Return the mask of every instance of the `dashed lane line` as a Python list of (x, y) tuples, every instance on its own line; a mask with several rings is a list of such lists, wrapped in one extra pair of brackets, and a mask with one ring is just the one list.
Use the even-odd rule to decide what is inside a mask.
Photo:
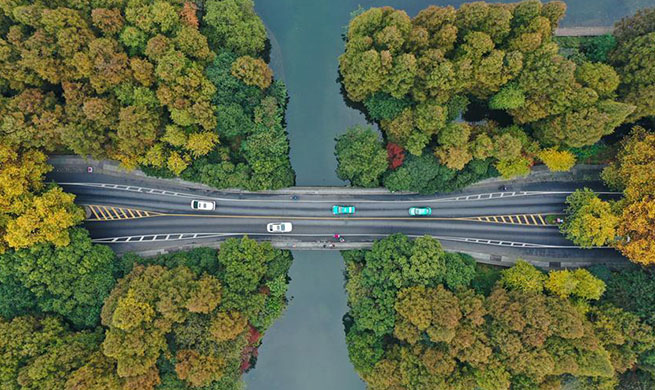
[[(499, 223), (530, 226), (553, 226), (545, 223), (535, 225), (516, 222), (509, 216), (457, 217), (395, 217), (391, 216), (387, 217), (332, 217), (310, 216), (306, 217), (298, 216), (264, 215), (235, 215), (213, 214), (163, 213), (133, 209), (131, 210), (137, 213), (138, 217), (129, 219), (135, 219), (149, 217), (181, 217), (204, 218), (237, 219), (256, 219), (310, 221), (312, 220), (351, 221), (459, 221), (472, 222)], [(91, 219), (88, 221), (96, 221), (100, 222), (126, 218), (115, 217), (107, 210), (107, 206), (98, 206), (94, 205), (86, 207), (92, 207), (101, 212), (104, 210), (110, 216), (99, 219)], [(497, 217), (501, 218), (502, 222), (496, 222)]]
[[(339, 201), (333, 199), (329, 200), (299, 199), (291, 202), (287, 199), (272, 199), (232, 198), (217, 197), (151, 188), (145, 187), (105, 183), (61, 182), (60, 185), (65, 186), (81, 186), (125, 191), (185, 198), (190, 199), (208, 199), (220, 201), (237, 202), (279, 202), (290, 203), (294, 202), (301, 203), (334, 203)], [(355, 200), (359, 203), (383, 203), (387, 202), (406, 203), (413, 203), (422, 201), (441, 202), (464, 201), (476, 201), (498, 199), (512, 197), (517, 197), (543, 195), (566, 195), (572, 193), (572, 191), (507, 191), (505, 192), (495, 192), (476, 194), (470, 194), (444, 198), (440, 197), (421, 199), (406, 200), (402, 199), (386, 200), (375, 200), (369, 199)], [(597, 192), (597, 194), (606, 195), (620, 195), (620, 192)], [(394, 196), (386, 194), (385, 196)]]

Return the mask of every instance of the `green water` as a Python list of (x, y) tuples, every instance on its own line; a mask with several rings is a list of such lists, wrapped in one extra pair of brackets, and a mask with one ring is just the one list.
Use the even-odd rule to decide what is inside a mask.
[[(352, 12), (359, 4), (364, 8), (387, 5), (405, 9), (412, 16), (430, 4), (457, 6), (465, 1), (390, 0), (255, 0), (257, 10), (272, 34), (271, 65), (276, 75), (287, 83), (290, 99), (287, 114), (287, 122), (291, 147), (291, 161), (297, 174), (297, 185), (306, 186), (345, 185), (335, 176), (336, 161), (333, 154), (335, 137), (351, 125), (365, 123), (364, 115), (344, 104), (337, 81), (338, 75), (337, 57), (343, 52), (342, 34)], [(245, 377), (250, 390), (358, 390), (366, 388), (354, 372), (347, 355), (341, 319), (346, 310), (342, 271), (343, 261), (337, 252), (295, 252), (289, 296), (294, 296), (285, 315), (271, 327), (264, 339), (256, 368)], [(642, 7), (655, 6), (655, 0), (567, 0), (568, 12), (561, 26), (606, 26)]]

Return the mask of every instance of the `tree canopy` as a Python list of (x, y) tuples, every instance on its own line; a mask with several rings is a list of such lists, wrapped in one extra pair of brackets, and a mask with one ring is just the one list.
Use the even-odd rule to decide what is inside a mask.
[[(293, 172), (288, 161), (288, 147), (281, 114), (286, 106), (286, 92), (283, 83), (273, 83), (272, 72), (260, 57), (264, 52), (266, 36), (263, 24), (254, 11), (252, 0), (206, 0), (201, 7), (190, 1), (161, 1), (157, 0), (87, 3), (41, 0), (6, 2), (0, 5), (4, 25), (0, 32), (0, 93), (0, 141), (14, 150), (38, 148), (48, 151), (63, 150), (86, 156), (119, 160), (126, 167), (142, 166), (148, 173), (164, 176), (183, 176), (224, 188), (231, 184), (255, 190), (285, 187), (293, 183)], [(231, 116), (232, 111), (223, 112), (223, 105), (237, 104), (251, 121), (259, 122), (261, 132), (269, 133), (278, 145), (267, 150), (268, 160), (277, 160), (276, 164), (261, 173), (262, 157), (249, 157), (245, 145), (252, 133), (243, 133), (242, 137), (221, 139), (221, 115)], [(240, 165), (239, 173), (243, 180), (215, 180), (213, 176), (197, 174), (201, 169), (225, 176), (234, 176), (233, 165)], [(228, 79), (216, 67), (234, 70)], [(261, 180), (261, 175), (268, 175), (274, 172), (272, 180)], [(249, 89), (250, 85), (262, 89), (253, 95)], [(219, 51), (223, 56), (222, 60), (216, 59)]]
[[(456, 172), (456, 176), (468, 176), (467, 163), (490, 158), (499, 174), (506, 178), (527, 174), (537, 157), (555, 171), (569, 170), (576, 161), (566, 148), (591, 145), (612, 132), (635, 110), (635, 105), (614, 100), (620, 77), (611, 65), (586, 61), (578, 64), (562, 56), (552, 36), (567, 7), (563, 2), (555, 1), (544, 4), (537, 0), (528, 0), (512, 4), (491, 4), (483, 2), (464, 4), (459, 8), (430, 6), (411, 18), (403, 11), (388, 7), (372, 8), (351, 19), (346, 38), (346, 48), (339, 60), (343, 86), (350, 100), (362, 103), (370, 118), (378, 122), (387, 142), (397, 145), (416, 157), (433, 152), (441, 165)], [(515, 124), (509, 128), (500, 128), (496, 125), (474, 125), (456, 120), (471, 99), (487, 105), (491, 111), (505, 111)]]
[[(59, 249), (44, 245), (5, 254), (0, 259), (0, 359), (0, 381), (2, 389), (125, 390), (216, 388), (238, 388), (242, 374), (254, 364), (263, 333), (286, 307), (287, 274), (291, 261), (290, 253), (274, 249), (269, 243), (260, 244), (247, 238), (227, 240), (219, 251), (203, 248), (145, 259), (127, 254), (121, 261), (122, 269), (118, 269), (113, 253), (106, 247), (91, 244), (84, 230), (74, 229), (71, 235), (76, 239), (67, 247)], [(25, 299), (8, 295), (12, 289), (29, 294)], [(114, 285), (113, 270), (126, 274)], [(76, 326), (88, 330), (74, 331), (67, 322)], [(62, 315), (54, 318), (44, 312)], [(98, 327), (99, 316), (104, 327)]]
[(338, 161), (337, 176), (343, 180), (349, 180), (353, 185), (363, 187), (377, 187), (380, 182), (380, 178), (387, 168), (387, 154), (384, 149), (377, 133), (370, 128), (366, 128), (362, 126), (356, 126), (349, 129), (343, 134), (336, 138), (335, 153)]
[[(596, 303), (605, 290), (605, 283), (585, 270), (541, 272), (524, 261), (504, 271), (494, 287), (484, 295), (470, 288), (472, 277), (457, 285), (443, 285), (443, 263), (433, 259), (442, 251), (437, 242), (427, 237), (419, 239), (413, 244), (402, 236), (396, 235), (376, 243), (370, 251), (343, 252), (347, 267), (347, 288), (350, 311), (344, 320), (349, 354), (355, 368), (370, 388), (378, 390), (435, 388), (448, 390), (465, 388), (498, 389), (542, 389), (559, 388), (565, 375), (574, 376), (583, 388), (613, 389), (620, 374), (636, 367), (649, 368), (649, 355), (655, 351), (655, 338), (650, 327), (636, 315), (605, 302)], [(418, 256), (418, 248), (431, 259), (430, 268), (407, 267), (403, 264), (418, 264), (404, 259)], [(419, 271), (420, 278), (405, 270)]]
[(627, 118), (631, 122), (641, 118), (655, 116), (655, 8), (647, 8), (638, 11), (635, 15), (623, 19), (616, 24), (613, 34), (616, 40), (616, 46), (609, 56), (610, 63), (616, 68), (621, 80), (618, 92), (621, 101), (636, 107), (635, 111)]

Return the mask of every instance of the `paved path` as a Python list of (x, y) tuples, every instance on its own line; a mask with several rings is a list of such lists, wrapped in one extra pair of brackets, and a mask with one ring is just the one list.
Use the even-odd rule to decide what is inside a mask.
[(589, 26), (585, 27), (560, 27), (555, 30), (555, 36), (597, 36), (607, 34), (611, 34), (613, 31), (613, 26)]

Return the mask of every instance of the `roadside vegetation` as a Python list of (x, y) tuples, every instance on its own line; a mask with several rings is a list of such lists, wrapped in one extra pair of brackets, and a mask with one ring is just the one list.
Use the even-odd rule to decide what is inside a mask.
[(262, 58), (267, 43), (264, 25), (254, 11), (252, 0), (162, 1), (104, 1), (88, 3), (41, 0), (2, 2), (0, 19), (0, 136), (3, 144), (18, 152), (31, 149), (119, 160), (126, 168), (143, 167), (147, 172), (164, 176), (180, 176), (221, 188), (236, 187), (254, 190), (279, 188), (292, 185), (295, 178), (288, 159), (288, 143), (282, 119), (287, 99), (285, 84), (273, 80), (272, 72)]
[(338, 61), (346, 98), (366, 113), (368, 119), (378, 125), (382, 133), (381, 145), (389, 151), (387, 170), (376, 178), (377, 183), (390, 189), (427, 193), (450, 191), (491, 176), (514, 177), (528, 174), (534, 164), (542, 163), (552, 171), (568, 171), (578, 161), (588, 163), (606, 163), (617, 150), (606, 139), (619, 127), (653, 115), (651, 108), (653, 83), (652, 52), (649, 36), (653, 10), (640, 11), (634, 18), (619, 22), (614, 35), (584, 38), (554, 38), (553, 34), (566, 10), (564, 2), (554, 1), (543, 4), (537, 0), (529, 0), (512, 4), (469, 3), (458, 8), (430, 6), (411, 18), (403, 11), (388, 7), (374, 8), (354, 14), (346, 35), (346, 49)]
[[(543, 272), (522, 261), (503, 271), (487, 267), (477, 267), (464, 255), (444, 252), (437, 240), (425, 237), (410, 241), (402, 235), (394, 235), (375, 243), (371, 250), (342, 252), (346, 263), (349, 312), (344, 319), (348, 349), (353, 366), (371, 389), (423, 389), (560, 389), (563, 382), (574, 383), (581, 389), (614, 389), (620, 381), (630, 381), (634, 375), (650, 378), (655, 347), (655, 335), (646, 296), (637, 302), (621, 298), (621, 287), (629, 282), (629, 278), (621, 279), (620, 273), (608, 282), (610, 286), (584, 269)], [(634, 310), (635, 306), (645, 310), (648, 314)], [(628, 291), (638, 294), (636, 286)]]
[(74, 229), (75, 242), (60, 250), (46, 244), (0, 255), (0, 384), (3, 389), (123, 390), (173, 389), (242, 389), (241, 375), (254, 365), (263, 333), (286, 307), (287, 273), (292, 260), (290, 252), (275, 249), (268, 243), (259, 244), (248, 238), (227, 240), (219, 250), (204, 248), (146, 259), (128, 255), (119, 260), (106, 246), (92, 244), (82, 229)]

